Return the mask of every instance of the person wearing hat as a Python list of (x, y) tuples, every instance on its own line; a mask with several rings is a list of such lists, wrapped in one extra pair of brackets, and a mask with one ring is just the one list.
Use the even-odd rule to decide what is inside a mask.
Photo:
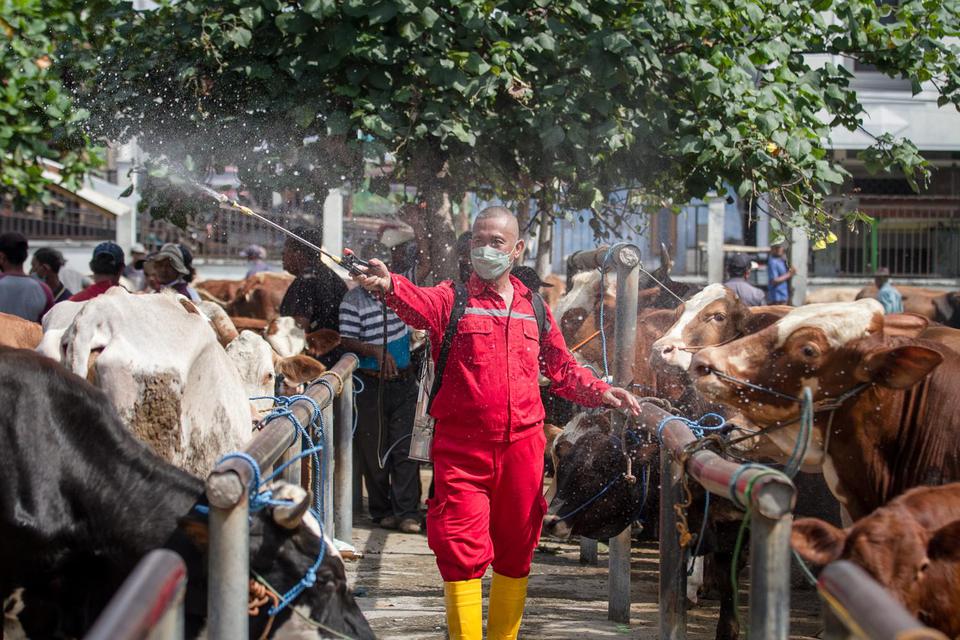
[(68, 300), (73, 294), (59, 278), (59, 274), (66, 261), (61, 252), (55, 249), (47, 247), (41, 247), (35, 251), (31, 263), (31, 274), (48, 286), (53, 293), (54, 304)]
[(171, 289), (195, 302), (201, 302), (199, 295), (189, 284), (195, 276), (195, 271), (192, 266), (192, 255), (187, 247), (181, 244), (167, 243), (162, 246), (160, 250), (147, 258), (146, 262), (150, 262), (156, 278), (160, 285), (160, 290)]
[(241, 251), (241, 256), (245, 257), (248, 261), (248, 269), (245, 276), (247, 278), (257, 273), (274, 271), (273, 267), (266, 263), (267, 253), (265, 248), (256, 244), (251, 244)]
[(767, 300), (771, 304), (789, 304), (789, 282), (797, 272), (793, 266), (788, 268), (785, 257), (785, 247), (783, 241), (771, 245), (767, 264), (768, 278)]
[(11, 314), (33, 322), (38, 322), (55, 301), (49, 286), (37, 279), (29, 277), (24, 271), (23, 265), (26, 260), (28, 249), (27, 239), (21, 234), (14, 232), (0, 234), (0, 289), (0, 312)]
[(904, 310), (901, 293), (890, 283), (890, 272), (888, 268), (884, 267), (880, 267), (875, 271), (874, 282), (877, 288), (876, 299), (883, 305), (885, 314), (902, 313)]
[(118, 285), (125, 266), (125, 257), (122, 248), (114, 242), (107, 241), (99, 244), (94, 248), (92, 257), (89, 266), (93, 274), (93, 283), (78, 293), (68, 299), (75, 302), (90, 300), (104, 293), (110, 288)]
[(749, 278), (753, 265), (749, 257), (740, 253), (731, 256), (727, 262), (728, 280), (722, 284), (734, 292), (743, 303), (748, 306), (762, 306), (765, 302), (765, 295), (763, 291), (750, 283)]
[(146, 286), (145, 277), (143, 270), (143, 261), (147, 254), (145, 247), (142, 243), (136, 242), (130, 247), (130, 262), (124, 269), (123, 275), (130, 283), (134, 291), (140, 291), (144, 290)]
[[(355, 287), (345, 294), (339, 308), (341, 346), (361, 358), (356, 372), (363, 385), (356, 398), (357, 424), (355, 435), (361, 470), (368, 495), (368, 507), (372, 520), (384, 529), (397, 529), (404, 533), (418, 533), (422, 530), (419, 514), (420, 492), (419, 464), (409, 458), (410, 436), (413, 428), (418, 396), (417, 369), (412, 362), (410, 344), (411, 331), (391, 309), (387, 308), (385, 325), (383, 303), (378, 297), (361, 287)], [(385, 259), (390, 247), (374, 241), (362, 247), (361, 257)], [(386, 234), (385, 241), (403, 243), (404, 238), (395, 234)], [(386, 352), (382, 349), (386, 339)]]

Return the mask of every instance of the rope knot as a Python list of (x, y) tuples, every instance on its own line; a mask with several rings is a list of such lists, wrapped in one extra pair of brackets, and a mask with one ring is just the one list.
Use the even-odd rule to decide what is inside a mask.
[(301, 581), (305, 588), (311, 588), (316, 584), (317, 578), (316, 572), (310, 569), (304, 576)]

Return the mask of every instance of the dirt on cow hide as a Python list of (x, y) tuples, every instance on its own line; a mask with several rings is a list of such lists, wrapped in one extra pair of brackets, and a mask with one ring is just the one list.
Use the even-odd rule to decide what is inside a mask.
[(175, 371), (146, 374), (134, 374), (133, 378), (139, 390), (137, 402), (134, 406), (131, 418), (128, 422), (137, 438), (151, 447), (155, 453), (167, 460), (175, 460), (184, 448), (180, 439), (181, 399), (181, 386), (179, 376)]

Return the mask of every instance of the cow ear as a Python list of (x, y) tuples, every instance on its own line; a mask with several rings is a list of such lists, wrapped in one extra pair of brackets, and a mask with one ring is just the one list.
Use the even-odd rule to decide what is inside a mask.
[(203, 551), (207, 550), (209, 542), (209, 529), (207, 519), (201, 519), (191, 516), (186, 516), (178, 519), (178, 527), (198, 550)]
[(755, 333), (773, 324), (785, 316), (793, 308), (782, 305), (774, 305), (770, 306), (755, 307), (750, 310), (747, 316), (743, 333), (747, 335)]
[(326, 329), (321, 329), (307, 334), (306, 335), (307, 350), (311, 353), (321, 356), (331, 351), (339, 345), (341, 341), (341, 336), (337, 331)]
[(882, 347), (868, 352), (863, 360), (858, 377), (866, 382), (873, 382), (894, 389), (906, 389), (916, 384), (928, 375), (943, 361), (943, 357), (939, 352), (927, 347), (918, 345), (908, 345), (895, 347)]
[(960, 561), (960, 520), (954, 520), (933, 533), (927, 545), (927, 557), (929, 562), (944, 561), (953, 562)]
[(290, 386), (296, 386), (303, 383), (313, 381), (326, 371), (326, 367), (321, 363), (312, 357), (301, 354), (292, 356), (275, 358), (275, 368), (278, 373), (282, 373), (285, 379), (286, 384)]
[(921, 332), (929, 326), (929, 320), (925, 317), (912, 313), (897, 313), (884, 316), (884, 336), (890, 336), (914, 338), (918, 337)]
[(816, 518), (803, 518), (796, 520), (793, 524), (791, 535), (791, 545), (803, 559), (820, 566), (824, 566), (840, 557), (847, 534), (846, 530), (839, 529), (824, 521)]

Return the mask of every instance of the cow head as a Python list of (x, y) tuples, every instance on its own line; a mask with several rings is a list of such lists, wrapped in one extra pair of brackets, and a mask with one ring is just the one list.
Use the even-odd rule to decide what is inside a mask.
[(794, 523), (790, 543), (800, 556), (812, 564), (823, 566), (839, 559), (849, 560), (862, 568), (893, 594), (915, 615), (922, 610), (931, 592), (925, 590), (938, 565), (960, 561), (960, 519), (958, 519), (957, 484), (934, 487), (922, 487), (909, 492), (844, 529), (839, 529), (817, 518), (800, 518)]
[[(303, 624), (293, 610), (350, 638), (373, 639), (374, 635), (349, 589), (342, 558), (330, 538), (323, 533), (317, 520), (309, 509), (309, 494), (298, 486), (283, 482), (276, 482), (271, 485), (272, 497), (279, 501), (288, 501), (290, 505), (272, 506), (252, 515), (250, 527), (250, 563), (251, 577), (260, 576), (281, 594), (287, 592), (305, 576), (323, 549), (324, 558), (316, 574), (315, 584), (307, 588), (286, 608), (277, 615), (271, 634), (276, 637), (327, 637), (326, 633)], [(191, 517), (181, 520), (180, 529), (201, 553), (205, 553), (208, 545), (208, 527), (206, 519)], [(267, 612), (272, 602), (259, 607), (258, 613), (250, 618), (250, 637), (261, 637), (269, 620)]]
[(597, 415), (578, 414), (553, 441), (552, 452), (555, 475), (548, 512), (544, 519), (544, 532), (558, 536), (581, 535), (594, 539), (606, 539), (617, 535), (639, 517), (646, 500), (651, 501), (656, 488), (655, 483), (643, 480), (643, 465), (656, 465), (657, 446), (635, 430), (629, 432), (627, 447), (637, 481), (633, 483), (625, 480), (626, 460), (619, 430), (613, 428), (611, 421), (612, 411)]
[[(277, 355), (266, 340), (254, 332), (245, 330), (240, 332), (239, 336), (227, 345), (226, 352), (235, 365), (245, 389), (249, 397), (274, 396), (276, 373), (283, 373), (287, 386), (296, 386), (313, 380), (320, 376), (326, 369), (323, 364), (311, 357), (301, 354), (285, 357)], [(258, 411), (267, 411), (272, 405), (272, 401), (268, 399), (252, 401)]]
[[(883, 332), (883, 308), (875, 299), (863, 299), (855, 302), (807, 305), (793, 310), (774, 324), (756, 333), (722, 346), (706, 348), (693, 358), (690, 369), (699, 391), (709, 398), (736, 408), (749, 420), (761, 426), (798, 418), (800, 405), (790, 398), (799, 398), (804, 387), (810, 387), (815, 401), (838, 397), (863, 383), (898, 389), (909, 388), (930, 373), (944, 359), (940, 353), (921, 341), (915, 339), (885, 336)], [(744, 381), (767, 390), (745, 386)]]
[(724, 344), (746, 334), (754, 333), (785, 315), (790, 307), (771, 307), (755, 312), (741, 302), (734, 292), (719, 284), (711, 284), (682, 304), (676, 310), (676, 321), (652, 347), (652, 357), (668, 365), (685, 371), (689, 368), (695, 348)]

